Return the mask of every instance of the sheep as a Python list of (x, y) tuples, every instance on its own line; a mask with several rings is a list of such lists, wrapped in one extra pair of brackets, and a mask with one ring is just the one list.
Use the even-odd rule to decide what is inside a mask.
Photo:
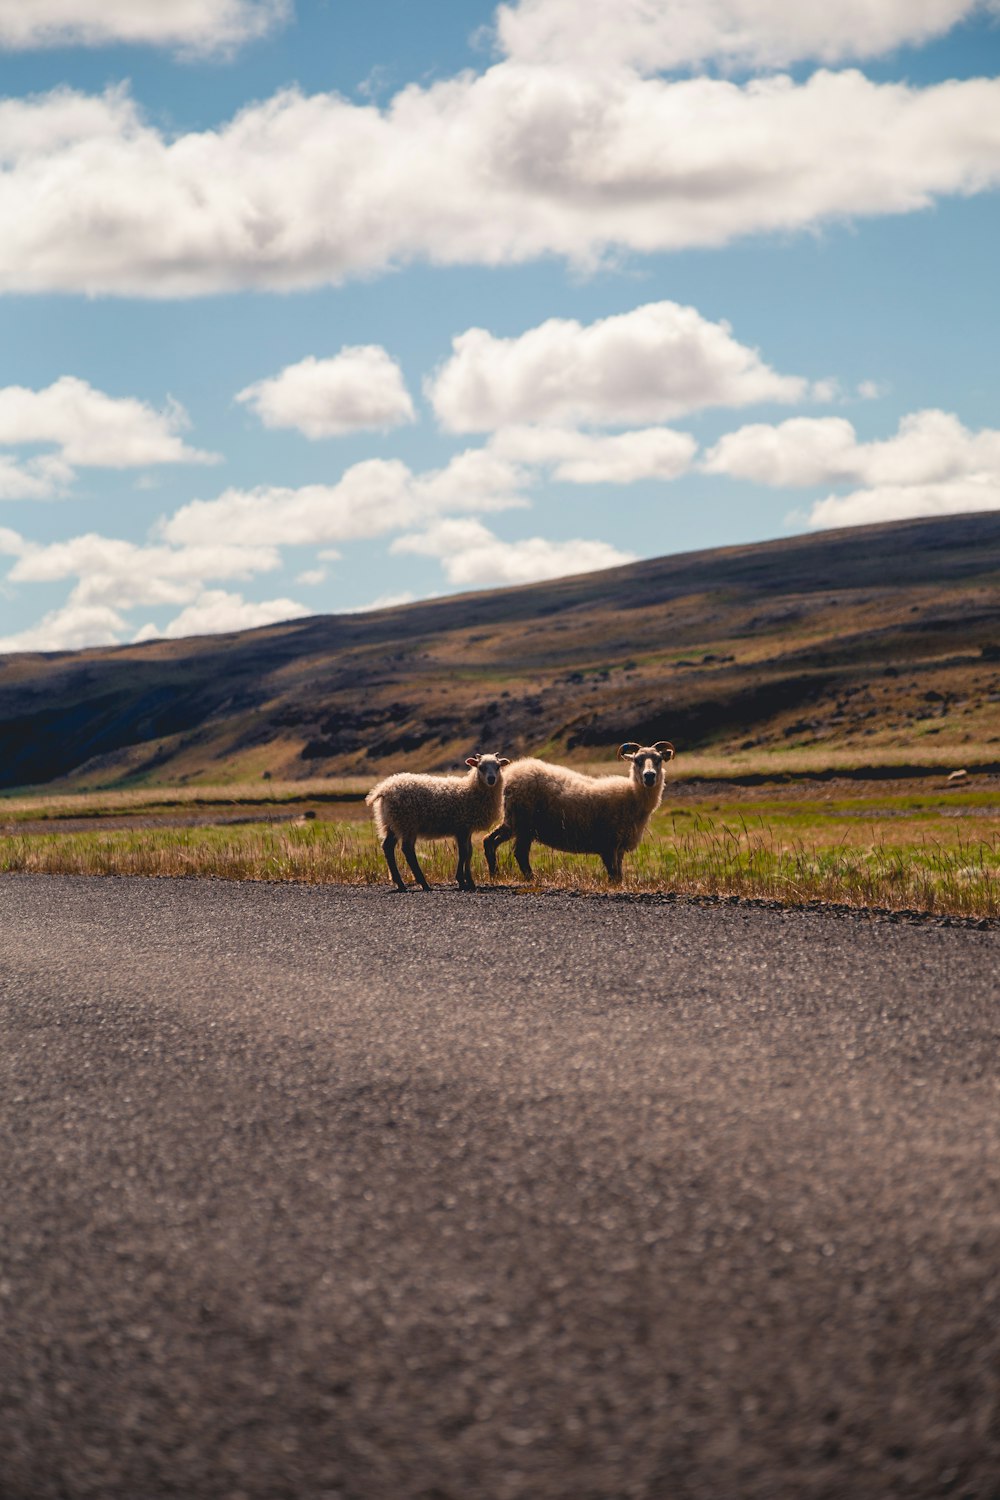
[(664, 764), (675, 756), (674, 746), (660, 740), (648, 748), (631, 741), (620, 746), (617, 758), (632, 762), (629, 778), (613, 775), (594, 777), (532, 758), (515, 761), (504, 778), (503, 823), (485, 839), (484, 849), (491, 877), (496, 877), (498, 846), (513, 837), (515, 857), (525, 878), (533, 878), (529, 856), (533, 840), (565, 852), (598, 854), (603, 861), (611, 884), (621, 883), (623, 854), (636, 849), (662, 796)]
[(465, 761), (470, 770), (467, 775), (446, 777), (411, 773), (397, 773), (380, 782), (367, 794), (366, 803), (370, 806), (392, 879), (400, 892), (406, 889), (395, 859), (395, 846), (400, 841), (408, 866), (424, 891), (431, 889), (415, 855), (416, 837), (454, 837), (458, 847), (457, 883), (460, 890), (476, 889), (471, 870), (472, 832), (493, 828), (500, 819), (503, 788), (503, 768), (511, 764), (506, 757), (476, 754)]

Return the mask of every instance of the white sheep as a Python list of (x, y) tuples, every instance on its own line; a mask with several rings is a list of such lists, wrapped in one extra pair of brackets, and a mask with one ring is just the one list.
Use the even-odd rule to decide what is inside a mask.
[(513, 837), (515, 857), (525, 878), (533, 879), (529, 856), (532, 843), (536, 840), (561, 851), (600, 855), (612, 884), (621, 882), (623, 854), (637, 848), (662, 797), (664, 766), (676, 753), (670, 742), (662, 741), (645, 748), (631, 741), (620, 746), (617, 758), (631, 762), (630, 776), (591, 776), (531, 758), (514, 761), (504, 778), (503, 823), (485, 839), (484, 849), (491, 876), (496, 876), (498, 846)]
[(400, 772), (380, 781), (365, 798), (372, 810), (375, 824), (393, 881), (400, 892), (406, 889), (395, 859), (395, 846), (400, 842), (409, 867), (424, 891), (431, 889), (416, 857), (415, 844), (416, 837), (454, 837), (458, 847), (456, 878), (460, 890), (476, 889), (471, 870), (472, 832), (493, 828), (500, 819), (503, 789), (503, 768), (511, 764), (507, 758), (490, 755), (473, 755), (465, 761), (470, 770), (466, 776), (438, 776)]

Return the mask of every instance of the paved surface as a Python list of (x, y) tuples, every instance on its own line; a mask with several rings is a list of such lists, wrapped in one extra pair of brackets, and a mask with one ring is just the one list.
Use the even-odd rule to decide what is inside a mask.
[(0, 879), (0, 1494), (4, 1500), (665, 1500), (792, 1500), (1000, 1496), (1000, 1092), (997, 934), (806, 914), (502, 893), (427, 895), (180, 881)]

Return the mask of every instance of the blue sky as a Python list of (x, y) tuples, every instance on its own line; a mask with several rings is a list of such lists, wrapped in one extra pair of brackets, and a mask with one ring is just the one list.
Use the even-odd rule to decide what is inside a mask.
[(220, 0), (0, 0), (0, 650), (50, 650), (203, 632), (583, 570), (627, 559), (885, 519), (1000, 508), (996, 247), (1000, 239), (1000, 10), (975, 0), (859, 0), (838, 7), (798, 0), (520, 0), (513, 4)]

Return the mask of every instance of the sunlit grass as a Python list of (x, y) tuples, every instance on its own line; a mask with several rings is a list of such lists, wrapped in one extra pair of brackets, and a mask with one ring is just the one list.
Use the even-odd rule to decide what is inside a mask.
[(17, 793), (0, 797), (0, 822), (145, 814), (155, 815), (206, 808), (275, 806), (293, 808), (297, 805), (353, 798), (361, 799), (371, 786), (371, 778), (353, 777), (316, 778), (285, 782), (275, 780), (182, 787), (146, 787), (58, 793)]
[[(791, 904), (820, 901), (861, 907), (903, 909), (980, 918), (1000, 916), (1000, 835), (992, 829), (981, 837), (953, 827), (946, 841), (933, 836), (890, 840), (885, 829), (871, 829), (865, 838), (824, 841), (779, 831), (762, 818), (727, 820), (702, 815), (660, 821), (639, 850), (625, 860), (625, 891), (670, 892), (779, 900)], [(193, 876), (230, 879), (388, 886), (387, 869), (372, 828), (363, 822), (314, 822), (300, 824), (50, 832), (0, 835), (0, 871), (100, 875)], [(565, 855), (536, 845), (532, 856), (536, 887), (598, 892), (608, 889), (602, 865), (596, 858)], [(431, 883), (453, 886), (456, 858), (452, 843), (420, 844), (419, 857)], [(500, 882), (521, 884), (507, 850), (501, 851)], [(478, 842), (473, 872), (486, 883), (485, 863)]]

